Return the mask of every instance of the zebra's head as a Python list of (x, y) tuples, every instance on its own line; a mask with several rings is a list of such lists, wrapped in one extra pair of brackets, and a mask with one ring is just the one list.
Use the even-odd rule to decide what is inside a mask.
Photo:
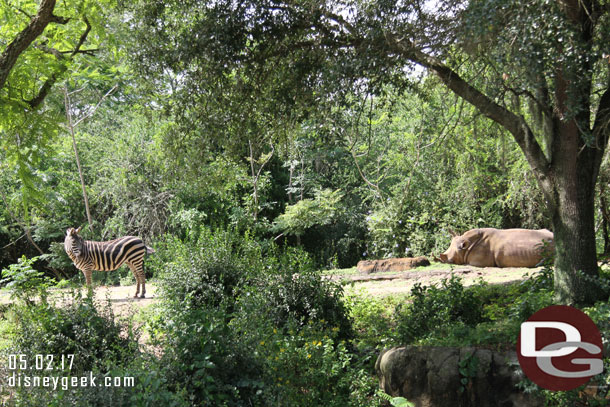
[(82, 250), (84, 239), (77, 234), (81, 231), (81, 227), (76, 229), (72, 228), (68, 228), (66, 231), (66, 235), (64, 243), (64, 247), (66, 252), (71, 258), (80, 256)]

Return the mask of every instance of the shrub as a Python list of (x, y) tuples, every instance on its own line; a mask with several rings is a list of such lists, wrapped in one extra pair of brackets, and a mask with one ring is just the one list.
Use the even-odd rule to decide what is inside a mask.
[[(343, 299), (341, 286), (322, 277), (314, 268), (311, 258), (301, 249), (282, 249), (271, 243), (253, 241), (247, 235), (244, 239), (231, 232), (202, 229), (197, 240), (182, 241), (167, 237), (156, 261), (167, 259), (160, 281), (162, 300), (159, 314), (149, 324), (153, 342), (165, 350), (161, 361), (169, 389), (174, 393), (185, 392), (195, 405), (276, 405), (279, 399), (282, 405), (330, 405), (317, 403), (346, 403), (350, 400), (361, 400), (374, 394), (374, 384), (355, 362), (347, 339), (352, 336), (351, 322)], [(292, 369), (295, 375), (290, 386), (284, 389), (278, 387), (278, 372), (273, 369)], [(277, 348), (291, 349), (291, 359), (283, 360), (269, 347), (271, 343)], [(312, 342), (320, 340), (318, 351), (305, 353), (307, 341)]]
[(413, 302), (405, 306), (398, 306), (396, 310), (398, 324), (397, 329), (398, 336), (402, 343), (408, 343), (421, 338), (440, 328), (458, 322), (472, 327), (483, 320), (481, 302), (471, 290), (466, 290), (459, 279), (452, 274), (451, 278), (443, 280), (440, 287), (434, 286), (424, 286), (416, 283), (411, 292)]
[(315, 269), (312, 261), (308, 254), (302, 250), (290, 248), (283, 253), (276, 249), (274, 254), (267, 258), (267, 265), (262, 273), (253, 280), (246, 294), (241, 296), (240, 303), (242, 315), (263, 315), (267, 323), (271, 323), (275, 328), (281, 328), (291, 323), (305, 324), (309, 322), (315, 322), (328, 327), (337, 327), (341, 338), (346, 339), (352, 336), (351, 322), (343, 298), (343, 290), (340, 285), (322, 277), (321, 273)]
[(103, 371), (109, 366), (122, 365), (132, 360), (138, 352), (137, 343), (134, 331), (124, 332), (119, 324), (115, 322), (109, 303), (101, 314), (91, 299), (77, 299), (72, 303), (58, 307), (45, 303), (28, 306), (14, 306), (14, 318), (19, 334), (13, 341), (14, 347), (11, 351), (15, 353), (28, 355), (28, 360), (34, 360), (35, 355), (60, 355), (75, 354), (74, 361), (71, 372), (85, 372), (95, 370)]
[(151, 266), (159, 271), (159, 286), (161, 295), (168, 301), (176, 301), (181, 302), (188, 297), (192, 306), (201, 306), (205, 305), (216, 306), (225, 300), (234, 298), (239, 287), (243, 286), (251, 274), (256, 272), (262, 268), (262, 254), (260, 245), (247, 237), (242, 238), (230, 231), (221, 231), (213, 232), (206, 228), (202, 228), (198, 235), (198, 239), (182, 241), (172, 236), (167, 236), (164, 241), (159, 242), (156, 256), (151, 259)]
[(0, 286), (6, 284), (7, 288), (11, 289), (11, 298), (20, 300), (28, 304), (33, 304), (35, 297), (39, 297), (41, 301), (46, 302), (47, 294), (47, 290), (52, 284), (51, 279), (45, 277), (43, 272), (35, 270), (32, 266), (38, 259), (38, 256), (27, 260), (26, 256), (22, 256), (18, 261), (18, 263), (10, 265), (8, 269), (3, 269), (1, 275), (5, 277), (0, 281)]
[(379, 350), (391, 344), (392, 334), (396, 325), (391, 310), (396, 307), (396, 299), (391, 297), (385, 298), (376, 298), (369, 295), (364, 291), (356, 293), (351, 293), (345, 296), (346, 303), (352, 322), (352, 326), (355, 332), (355, 339), (356, 343), (359, 348), (375, 348)]
[(183, 307), (171, 307), (171, 313), (165, 312), (152, 326), (153, 330), (162, 335), (153, 335), (152, 342), (165, 350), (160, 362), (164, 369), (163, 373), (169, 384), (169, 388), (174, 392), (185, 391), (191, 401), (196, 405), (223, 405), (234, 406), (246, 404), (246, 400), (255, 400), (260, 374), (260, 368), (249, 349), (242, 346), (238, 338), (227, 324), (228, 314), (222, 307), (213, 308), (209, 307), (192, 307), (188, 299), (183, 302)]
[(265, 405), (316, 406), (372, 406), (380, 401), (373, 398), (377, 384), (355, 359), (354, 355), (349, 350), (346, 342), (338, 339), (339, 328), (328, 329), (315, 323), (310, 323), (303, 326), (287, 326), (285, 331), (275, 330), (258, 342), (257, 351), (264, 362), (264, 379), (265, 383), (264, 394)]
[[(62, 382), (65, 378), (91, 376), (96, 377), (97, 383), (101, 383), (105, 375), (113, 376), (112, 370), (126, 368), (132, 364), (139, 358), (137, 334), (130, 326), (125, 330), (114, 320), (109, 303), (104, 309), (90, 299), (75, 297), (70, 303), (65, 297), (58, 307), (46, 301), (25, 305), (14, 303), (7, 314), (10, 322), (14, 327), (10, 336), (10, 342), (5, 351), (11, 355), (20, 355), (28, 364), (27, 371), (13, 370), (9, 373), (21, 376), (41, 376), (55, 378), (59, 386), (54, 389), (42, 386), (18, 386), (14, 388), (17, 405), (30, 406), (44, 405), (49, 406), (73, 405), (78, 406), (101, 406), (120, 405), (122, 400), (129, 400), (133, 388), (117, 389), (100, 386), (74, 387), (68, 382)], [(48, 363), (52, 363), (52, 370), (47, 370)], [(53, 355), (53, 360), (48, 359), (47, 355)], [(39, 368), (39, 362), (43, 364), (43, 368)]]

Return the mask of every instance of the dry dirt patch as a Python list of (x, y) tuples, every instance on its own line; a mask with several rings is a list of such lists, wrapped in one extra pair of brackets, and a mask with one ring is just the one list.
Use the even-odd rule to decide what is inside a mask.
[(95, 288), (95, 299), (103, 303), (110, 301), (113, 311), (116, 316), (129, 316), (134, 314), (138, 310), (149, 306), (157, 302), (158, 300), (156, 293), (157, 289), (154, 285), (146, 284), (146, 298), (133, 298), (136, 289), (136, 285), (124, 286), (100, 286)]
[(373, 274), (367, 275), (361, 274), (345, 276), (337, 275), (333, 276), (333, 280), (352, 281), (354, 289), (363, 289), (371, 295), (375, 296), (408, 295), (415, 284), (430, 285), (440, 283), (443, 279), (450, 278), (452, 274), (460, 277), (465, 286), (473, 285), (482, 280), (491, 284), (504, 284), (525, 279), (529, 275), (539, 272), (542, 268), (503, 268), (489, 267), (483, 268), (471, 266), (458, 266), (452, 269), (440, 269), (428, 268), (418, 271), (408, 271), (397, 273), (385, 273), (377, 275)]
[[(146, 284), (146, 298), (132, 298), (136, 290), (136, 284), (128, 286), (99, 286), (94, 288), (95, 298), (100, 304), (104, 304), (109, 301), (115, 315), (124, 317), (132, 315), (140, 309), (144, 308), (158, 301), (157, 294), (157, 287), (150, 284)], [(7, 304), (11, 302), (9, 291), (3, 290), (0, 294), (0, 304)], [(59, 298), (64, 294), (68, 294), (69, 290), (66, 289), (62, 290), (50, 290), (51, 294), (51, 298)], [(81, 293), (84, 297), (86, 294), (86, 288), (82, 287)]]

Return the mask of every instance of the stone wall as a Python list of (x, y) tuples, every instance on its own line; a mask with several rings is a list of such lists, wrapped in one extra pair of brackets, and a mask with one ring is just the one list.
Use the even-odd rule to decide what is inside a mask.
[[(376, 362), (376, 370), (380, 380), (380, 386), (387, 393), (395, 397), (401, 396), (414, 403), (418, 407), (514, 407), (537, 407), (543, 405), (542, 401), (520, 392), (516, 385), (523, 377), (514, 351), (497, 352), (486, 349), (468, 348), (425, 347), (405, 346), (382, 351)], [(463, 367), (471, 367), (471, 373), (460, 375), (460, 362)], [(466, 385), (460, 381), (464, 378), (468, 379)]]

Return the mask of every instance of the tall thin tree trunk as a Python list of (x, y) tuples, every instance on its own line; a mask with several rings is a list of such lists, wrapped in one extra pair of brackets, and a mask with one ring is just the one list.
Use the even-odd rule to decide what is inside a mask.
[(253, 188), (253, 197), (254, 203), (253, 208), (253, 212), (252, 214), (255, 221), (257, 220), (258, 210), (258, 178), (255, 171), (254, 166), (254, 155), (251, 141), (249, 140), (250, 163), (252, 180)]
[(602, 177), (599, 182), (600, 190), (599, 197), (599, 201), (601, 216), (602, 227), (604, 242), (604, 248), (603, 255), (606, 256), (610, 253), (610, 239), (609, 232), (610, 214), (608, 208), (608, 203), (605, 196), (606, 190), (606, 181), (605, 177)]
[(77, 146), (75, 138), (74, 125), (72, 120), (71, 109), (71, 104), (69, 94), (66, 85), (64, 88), (64, 99), (68, 124), (68, 128), (70, 132), (72, 139), (73, 148), (79, 174), (83, 195), (87, 218), (89, 226), (89, 228), (93, 233), (93, 225), (90, 210), (88, 196), (86, 190), (85, 182), (83, 173), (78, 152)]

